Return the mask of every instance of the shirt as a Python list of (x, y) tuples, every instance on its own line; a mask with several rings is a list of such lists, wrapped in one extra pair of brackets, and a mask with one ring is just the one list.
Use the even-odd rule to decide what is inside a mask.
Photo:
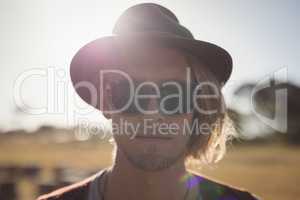
[[(106, 174), (107, 170), (105, 169), (92, 176), (80, 182), (61, 188), (50, 193), (45, 195), (40, 196), (37, 200), (104, 200), (103, 195), (103, 190), (106, 178)], [(188, 184), (192, 187), (198, 187), (199, 191), (198, 196), (195, 200), (258, 200), (258, 197), (254, 195), (243, 189), (237, 188), (224, 183), (220, 183), (197, 174), (193, 174), (193, 176), (188, 177), (186, 180)]]

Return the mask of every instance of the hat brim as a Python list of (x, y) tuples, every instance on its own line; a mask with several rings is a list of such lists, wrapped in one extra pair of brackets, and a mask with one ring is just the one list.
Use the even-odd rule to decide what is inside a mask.
[[(144, 45), (140, 43), (152, 42), (151, 44), (156, 43), (162, 45), (184, 49), (188, 51), (203, 61), (208, 66), (210, 71), (214, 74), (221, 85), (226, 83), (230, 76), (232, 71), (232, 59), (229, 53), (224, 49), (214, 44), (204, 41), (179, 37), (175, 35), (167, 33), (155, 33), (148, 32), (146, 33), (138, 33), (120, 36), (116, 35), (103, 37), (90, 42), (84, 46), (76, 53), (71, 62), (70, 69), (70, 74), (73, 85), (79, 96), (86, 102), (99, 109), (100, 109), (99, 99), (101, 102), (100, 96), (96, 94), (96, 99), (94, 103), (90, 93), (94, 90), (99, 93), (99, 71), (105, 69), (111, 69), (115, 66), (122, 65), (122, 61), (120, 59), (120, 47), (126, 43), (132, 45)], [(87, 83), (90, 87), (86, 85), (84, 87), (76, 85), (81, 82), (82, 83)]]

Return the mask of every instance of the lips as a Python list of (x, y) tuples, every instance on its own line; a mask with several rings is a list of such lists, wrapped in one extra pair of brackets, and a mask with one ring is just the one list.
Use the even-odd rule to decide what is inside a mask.
[(155, 140), (169, 140), (173, 138), (174, 137), (163, 135), (137, 135), (136, 134), (135, 139), (148, 139), (152, 140), (150, 139)]

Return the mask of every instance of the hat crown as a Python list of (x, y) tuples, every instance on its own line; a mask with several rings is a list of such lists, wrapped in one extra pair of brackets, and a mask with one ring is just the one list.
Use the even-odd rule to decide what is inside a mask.
[(194, 38), (191, 32), (186, 28), (179, 23), (179, 21), (173, 12), (166, 8), (157, 4), (151, 3), (142, 3), (144, 4), (139, 4), (131, 7), (126, 10), (119, 18), (116, 23), (113, 29), (113, 34), (120, 35), (124, 35), (137, 32), (165, 32), (182, 37), (189, 38), (193, 39)]

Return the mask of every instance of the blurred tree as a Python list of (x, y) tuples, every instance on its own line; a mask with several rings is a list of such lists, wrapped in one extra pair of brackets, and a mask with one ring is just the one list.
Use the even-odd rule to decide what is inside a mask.
[[(275, 115), (276, 111), (276, 94), (279, 90), (286, 89), (287, 93), (287, 105), (279, 105), (282, 106), (287, 106), (287, 130), (284, 136), (279, 138), (285, 138), (289, 144), (300, 144), (300, 104), (298, 103), (300, 99), (300, 88), (294, 84), (290, 83), (275, 84), (275, 81), (271, 79), (270, 82), (270, 86), (262, 89), (256, 92), (252, 98), (251, 93), (255, 87), (255, 83), (247, 83), (240, 86), (234, 93), (234, 97), (238, 99), (237, 103), (243, 97), (242, 105), (234, 108), (229, 109), (229, 115), (235, 123), (235, 127), (241, 137), (244, 138), (253, 139), (253, 135), (257, 137), (260, 135), (256, 133), (259, 132), (261, 136), (266, 135), (271, 135), (279, 132), (278, 131), (265, 124), (257, 117), (257, 113), (269, 119), (273, 119)], [(251, 101), (251, 97), (254, 101), (252, 105)], [(245, 107), (248, 108), (245, 113)], [(251, 105), (253, 107), (250, 109)], [(255, 111), (256, 113), (252, 112)]]

